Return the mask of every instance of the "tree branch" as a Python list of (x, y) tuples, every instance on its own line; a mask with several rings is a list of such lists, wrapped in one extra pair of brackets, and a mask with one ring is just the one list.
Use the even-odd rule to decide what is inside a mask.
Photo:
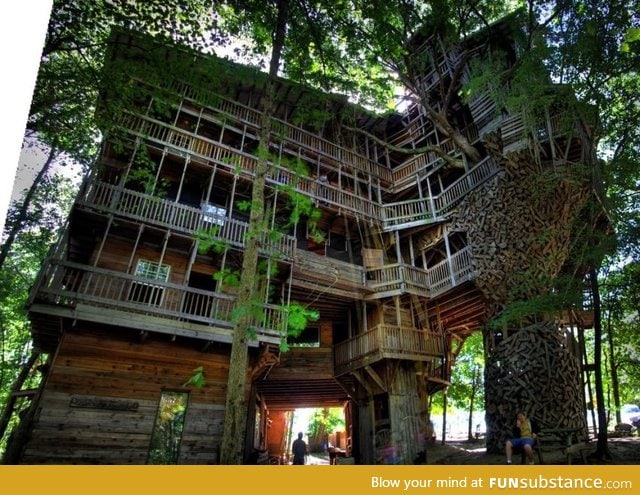
[(347, 130), (364, 135), (369, 138), (392, 151), (408, 155), (417, 155), (429, 152), (434, 152), (450, 166), (456, 168), (464, 168), (463, 162), (454, 158), (446, 153), (441, 147), (432, 145), (409, 149), (400, 147), (393, 145), (362, 129), (346, 126), (344, 126)]

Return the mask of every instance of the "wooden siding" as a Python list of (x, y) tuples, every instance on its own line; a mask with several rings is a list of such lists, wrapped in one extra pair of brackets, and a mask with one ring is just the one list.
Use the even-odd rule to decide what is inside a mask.
[(333, 378), (333, 373), (332, 352), (331, 348), (315, 348), (293, 347), (288, 352), (281, 354), (280, 361), (280, 365), (274, 368), (268, 376), (268, 380), (285, 379), (295, 380), (296, 379), (308, 379), (312, 377), (315, 379)]
[[(145, 464), (160, 395), (163, 390), (185, 390), (190, 395), (180, 452), (179, 463), (184, 464), (216, 463), (218, 447), (222, 432), (225, 392), (229, 358), (226, 351), (204, 353), (188, 346), (151, 337), (143, 344), (133, 342), (117, 332), (95, 332), (81, 327), (65, 333), (54, 361), (41, 399), (31, 438), (24, 451), (22, 463), (91, 464)], [(200, 389), (182, 387), (198, 366), (203, 366), (207, 383)], [(73, 407), (78, 400), (95, 403), (96, 407)], [(117, 410), (118, 404), (123, 408), (128, 405), (131, 410)]]

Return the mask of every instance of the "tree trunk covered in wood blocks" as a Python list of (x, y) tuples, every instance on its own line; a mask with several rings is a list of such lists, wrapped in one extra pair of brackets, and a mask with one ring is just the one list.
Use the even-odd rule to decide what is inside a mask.
[(496, 302), (496, 310), (510, 301), (527, 299), (547, 292), (566, 260), (571, 248), (572, 231), (579, 226), (577, 221), (589, 195), (589, 184), (583, 180), (579, 165), (559, 171), (548, 168), (540, 169), (529, 152), (509, 153), (500, 160), (504, 170), (492, 180), (467, 195), (452, 215), (452, 229), (464, 231), (472, 251), (476, 285), (488, 300)]
[(565, 336), (553, 322), (543, 322), (526, 327), (514, 333), (497, 344), (487, 359), (485, 371), (485, 398), (487, 433), (487, 451), (493, 453), (503, 453), (505, 442), (511, 435), (517, 412), (522, 410), (542, 428), (585, 428), (584, 409), (584, 395), (581, 383), (579, 357), (571, 353)]

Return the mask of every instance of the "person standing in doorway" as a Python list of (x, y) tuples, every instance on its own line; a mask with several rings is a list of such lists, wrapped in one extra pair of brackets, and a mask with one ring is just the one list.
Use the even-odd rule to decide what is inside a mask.
[(303, 439), (303, 432), (298, 433), (298, 437), (292, 444), (293, 465), (304, 465), (306, 460), (307, 452), (307, 446)]

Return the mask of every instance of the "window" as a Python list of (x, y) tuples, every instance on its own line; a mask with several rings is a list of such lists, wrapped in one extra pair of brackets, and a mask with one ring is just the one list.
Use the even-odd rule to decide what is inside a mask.
[(155, 280), (159, 280), (167, 282), (169, 278), (170, 269), (170, 265), (157, 263), (142, 259), (139, 259), (135, 271), (135, 276)]
[(288, 344), (293, 347), (320, 347), (320, 335), (319, 328), (315, 327), (310, 327), (304, 329), (297, 337), (293, 337), (289, 336), (287, 339)]
[[(164, 287), (146, 282), (140, 282), (136, 281), (132, 283), (129, 293), (128, 300), (134, 302), (142, 303), (154, 306), (161, 306), (164, 293)], [(170, 265), (153, 262), (148, 260), (139, 259), (134, 274), (138, 278), (168, 282), (170, 271)]]
[(225, 222), (226, 212), (226, 208), (208, 203), (205, 203), (202, 205), (203, 217), (204, 222), (222, 226)]
[(164, 391), (161, 395), (158, 409), (152, 433), (149, 454), (147, 464), (177, 464), (178, 460), (181, 439), (184, 428), (187, 405), (188, 405), (188, 393), (184, 392), (174, 392)]

